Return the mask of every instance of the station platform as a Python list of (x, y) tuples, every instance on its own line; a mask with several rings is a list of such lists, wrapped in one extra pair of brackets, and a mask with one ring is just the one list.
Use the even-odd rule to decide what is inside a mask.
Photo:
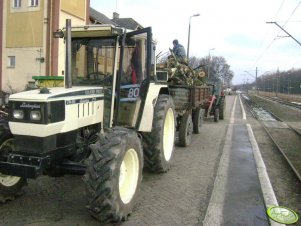
[(257, 144), (253, 134), (252, 128), (246, 119), (246, 114), (240, 96), (233, 96), (227, 99), (228, 103), (232, 106), (231, 114), (221, 157), (211, 197), (205, 217), (203, 225), (207, 226), (212, 225), (254, 225), (258, 226), (273, 225), (282, 225), (270, 220), (266, 213), (268, 207), (274, 205), (278, 205), (276, 198), (271, 185)]

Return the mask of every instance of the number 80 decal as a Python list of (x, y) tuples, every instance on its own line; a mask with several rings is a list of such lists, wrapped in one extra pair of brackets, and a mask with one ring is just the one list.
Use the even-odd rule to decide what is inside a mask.
[(134, 87), (136, 88), (130, 88), (128, 94), (128, 98), (137, 98), (139, 95), (139, 87)]

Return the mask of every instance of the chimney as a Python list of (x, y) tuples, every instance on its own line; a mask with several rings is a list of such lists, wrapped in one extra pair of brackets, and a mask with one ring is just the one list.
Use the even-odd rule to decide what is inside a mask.
[(119, 14), (117, 12), (113, 12), (113, 20), (119, 19)]

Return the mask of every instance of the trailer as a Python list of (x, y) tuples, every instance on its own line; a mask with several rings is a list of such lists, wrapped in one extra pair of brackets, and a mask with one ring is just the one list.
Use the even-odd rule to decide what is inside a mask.
[(173, 98), (175, 104), (176, 118), (176, 129), (179, 133), (179, 145), (185, 147), (191, 143), (192, 133), (199, 134), (200, 132), (203, 121), (205, 111), (205, 107), (206, 107), (209, 100), (210, 94), (210, 87), (205, 85), (203, 86), (174, 85), (169, 85), (168, 87), (170, 94)]

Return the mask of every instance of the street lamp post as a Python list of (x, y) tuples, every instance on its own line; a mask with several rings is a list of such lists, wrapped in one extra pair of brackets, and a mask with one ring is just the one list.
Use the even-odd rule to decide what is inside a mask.
[(245, 72), (251, 76), (251, 77), (255, 78), (255, 84), (256, 88), (255, 86), (256, 90), (256, 94), (258, 94), (258, 83), (257, 74), (258, 70), (256, 66), (256, 72), (255, 76), (253, 75), (248, 71), (243, 71)]
[[(269, 72), (270, 74), (270, 71), (265, 71), (261, 76), (263, 83), (263, 90), (265, 93), (266, 87), (266, 83), (267, 79), (266, 76)], [(256, 73), (257, 75), (257, 72)]]
[(215, 50), (215, 48), (211, 48), (210, 50), (209, 48), (208, 61), (208, 80), (210, 76), (210, 59), (211, 57), (210, 52), (213, 50)]
[(191, 18), (194, 17), (200, 16), (199, 12), (198, 14), (195, 14), (191, 16), (190, 15), (189, 22), (188, 37), (187, 52), (187, 59), (189, 63), (189, 54), (190, 40), (190, 36), (191, 22)]

